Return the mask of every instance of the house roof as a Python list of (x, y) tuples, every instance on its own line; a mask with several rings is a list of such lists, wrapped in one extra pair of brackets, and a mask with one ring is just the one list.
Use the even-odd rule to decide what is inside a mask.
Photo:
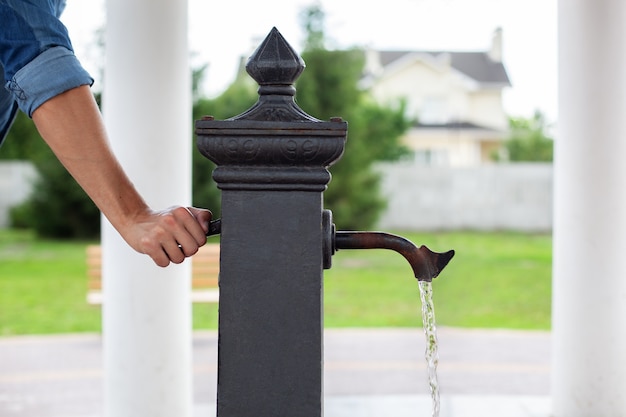
[(511, 85), (507, 72), (502, 62), (492, 60), (486, 52), (460, 52), (438, 51), (379, 51), (381, 65), (385, 67), (394, 62), (409, 54), (422, 55), (426, 55), (435, 59), (444, 56), (449, 57), (451, 67), (469, 77), (480, 83), (489, 84), (498, 84), (507, 86)]
[(420, 129), (443, 129), (452, 130), (450, 129), (459, 130), (477, 130), (490, 131), (497, 132), (498, 130), (493, 128), (481, 125), (472, 122), (466, 121), (450, 121), (452, 122), (440, 123), (415, 123), (414, 127)]
[(504, 140), (506, 130), (503, 130), (487, 126), (474, 123), (470, 121), (450, 121), (452, 122), (440, 123), (422, 123), (416, 122), (412, 127), (417, 131), (440, 132), (444, 133), (457, 132), (463, 132), (478, 140)]

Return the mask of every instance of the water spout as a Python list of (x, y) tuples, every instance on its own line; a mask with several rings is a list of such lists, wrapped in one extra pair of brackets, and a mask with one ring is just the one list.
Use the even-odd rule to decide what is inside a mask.
[[(324, 225), (330, 238), (327, 250), (331, 251), (325, 262), (326, 268), (330, 267), (330, 256), (340, 249), (389, 249), (401, 254), (410, 264), (415, 277), (419, 281), (431, 281), (439, 275), (455, 254), (454, 250), (441, 253), (434, 252), (424, 245), (418, 247), (409, 240), (400, 236), (383, 232), (339, 231), (334, 231), (330, 213), (327, 209), (324, 213)], [(221, 234), (221, 219), (210, 221), (207, 236)]]
[(336, 249), (389, 249), (397, 252), (403, 256), (409, 263), (413, 270), (415, 278), (419, 281), (430, 281), (437, 276), (449, 262), (454, 255), (454, 250), (442, 253), (433, 252), (427, 247), (422, 244), (419, 248), (410, 241), (400, 236), (382, 232), (369, 232), (337, 231), (335, 234), (335, 240), (334, 244)]

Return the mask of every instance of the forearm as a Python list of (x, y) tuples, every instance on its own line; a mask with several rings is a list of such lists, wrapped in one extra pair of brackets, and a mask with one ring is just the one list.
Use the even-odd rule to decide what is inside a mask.
[(127, 176), (110, 149), (102, 119), (89, 87), (83, 86), (67, 91), (47, 101), (33, 112), (33, 119), (40, 133), (61, 162), (131, 247), (141, 253), (147, 254), (160, 266), (167, 266), (170, 262), (179, 263), (196, 252), (205, 243), (211, 211), (189, 207), (174, 206), (161, 211), (154, 211), (148, 207)]
[(124, 172), (111, 151), (99, 110), (88, 86), (82, 86), (68, 91), (49, 100), (39, 107), (33, 114), (33, 119), (40, 133), (60, 161), (118, 231), (122, 231), (135, 218), (150, 210)]

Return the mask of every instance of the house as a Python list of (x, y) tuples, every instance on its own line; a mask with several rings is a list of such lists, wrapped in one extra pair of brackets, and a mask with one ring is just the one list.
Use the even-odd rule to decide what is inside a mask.
[(490, 163), (492, 152), (500, 152), (502, 141), (507, 137), (508, 121), (502, 105), (502, 90), (511, 85), (508, 75), (502, 60), (502, 29), (496, 29), (490, 50), (478, 52), (424, 51), (366, 51), (365, 75), (361, 85), (369, 90), (377, 100), (385, 102), (402, 98), (406, 101), (408, 115), (417, 121), (404, 138), (405, 142), (414, 152), (416, 162), (429, 165), (463, 167)]

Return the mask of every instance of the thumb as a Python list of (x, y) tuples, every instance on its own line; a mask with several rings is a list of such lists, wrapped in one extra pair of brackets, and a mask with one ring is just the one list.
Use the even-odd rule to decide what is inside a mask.
[(211, 210), (192, 207), (188, 207), (188, 209), (195, 218), (205, 232), (208, 233), (208, 225), (212, 218), (212, 214)]

